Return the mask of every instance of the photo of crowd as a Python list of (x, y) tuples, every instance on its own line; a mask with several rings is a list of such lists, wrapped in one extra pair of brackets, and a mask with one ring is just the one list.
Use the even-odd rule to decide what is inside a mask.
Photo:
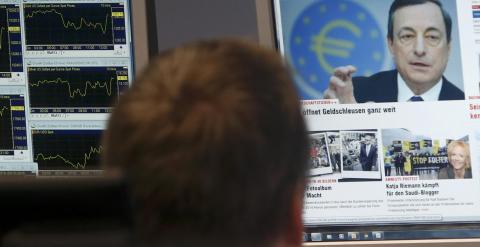
[[(418, 176), (420, 180), (451, 179), (455, 179), (472, 178), (471, 166), (470, 149), (467, 136), (457, 139), (441, 138), (443, 139), (433, 139), (423, 135), (415, 135), (407, 136), (408, 130), (402, 129), (388, 129), (382, 131), (384, 150), (384, 156), (383, 160), (384, 166), (385, 176)], [(394, 139), (396, 135), (391, 133), (398, 133), (398, 138)]]

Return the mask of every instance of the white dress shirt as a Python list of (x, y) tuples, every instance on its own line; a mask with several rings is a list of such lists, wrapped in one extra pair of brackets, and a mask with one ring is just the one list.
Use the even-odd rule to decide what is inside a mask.
[(443, 83), (443, 79), (441, 78), (439, 82), (434, 85), (431, 89), (424, 93), (420, 95), (415, 95), (412, 91), (407, 85), (399, 73), (397, 73), (398, 97), (397, 95), (398, 102), (405, 102), (409, 101), (412, 96), (418, 96), (422, 97), (423, 101), (438, 101), (440, 93)]

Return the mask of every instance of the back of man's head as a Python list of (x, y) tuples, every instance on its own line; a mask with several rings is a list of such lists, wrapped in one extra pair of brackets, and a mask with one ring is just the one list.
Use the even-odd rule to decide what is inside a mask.
[(161, 54), (133, 84), (132, 88), (122, 96), (111, 117), (104, 139), (104, 151), (103, 162), (107, 169), (121, 171), (132, 186), (133, 201), (136, 212), (135, 219), (142, 237), (162, 236), (156, 240), (164, 241), (165, 236), (181, 237), (180, 241), (191, 238), (226, 240), (238, 241), (242, 240), (261, 245), (272, 241), (288, 231), (294, 217), (301, 210), (294, 201), (302, 201), (308, 142), (299, 103), (289, 70), (277, 53), (243, 41), (227, 40), (216, 40), (188, 44)]

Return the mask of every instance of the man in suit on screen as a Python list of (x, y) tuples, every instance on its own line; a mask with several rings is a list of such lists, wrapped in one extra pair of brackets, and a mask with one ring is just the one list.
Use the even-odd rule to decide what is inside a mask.
[(329, 87), (324, 94), (324, 98), (336, 98), (342, 103), (389, 102), (454, 100), (465, 100), (464, 92), (458, 88), (443, 76), (447, 64), (451, 46), (452, 19), (438, 0), (395, 0), (389, 10), (387, 39), (388, 47), (394, 59), (396, 66), (396, 70), (383, 71), (368, 77), (352, 77), (356, 70), (355, 66), (349, 65), (336, 68), (329, 82)]
[(377, 148), (375, 144), (374, 139), (372, 135), (366, 135), (360, 147), (360, 151), (359, 158), (362, 168), (363, 171), (372, 171), (372, 167), (377, 165)]

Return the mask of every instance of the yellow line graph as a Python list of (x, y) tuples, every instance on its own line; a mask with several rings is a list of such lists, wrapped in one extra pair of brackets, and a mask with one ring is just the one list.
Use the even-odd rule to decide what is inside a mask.
[(78, 31), (84, 27), (84, 25), (91, 28), (95, 29), (100, 28), (103, 34), (106, 34), (108, 22), (109, 15), (107, 14), (105, 17), (105, 22), (104, 24), (100, 23), (96, 23), (87, 21), (85, 18), (81, 17), (80, 20), (79, 24), (75, 24), (75, 23), (65, 19), (63, 14), (55, 9), (51, 9), (49, 10), (37, 10), (33, 11), (29, 14), (26, 15), (26, 18), (32, 18), (36, 15), (38, 14), (42, 14), (53, 13), (59, 15), (62, 21), (64, 28), (73, 28)]
[(5, 110), (11, 109), (9, 107), (5, 106), (4, 106), (0, 108), (0, 117), (3, 117), (3, 115), (5, 112)]
[(84, 154), (83, 159), (83, 163), (77, 162), (73, 162), (69, 160), (62, 156), (62, 155), (58, 154), (54, 156), (45, 156), (44, 154), (40, 153), (36, 155), (35, 160), (36, 162), (40, 159), (47, 161), (59, 159), (60, 160), (76, 169), (85, 169), (88, 161), (92, 158), (92, 155), (96, 154), (100, 154), (102, 150), (102, 146), (97, 147), (99, 148), (91, 147), (90, 148), (89, 152)]
[(4, 32), (6, 29), (5, 27), (0, 27), (0, 50), (4, 49), (3, 48), (3, 41), (2, 43)]
[(86, 96), (87, 94), (87, 90), (89, 87), (93, 89), (100, 88), (105, 88), (108, 96), (111, 96), (112, 92), (112, 85), (115, 78), (111, 77), (109, 82), (103, 82), (97, 81), (93, 83), (89, 81), (85, 81), (85, 86), (83, 90), (81, 88), (73, 89), (72, 91), (72, 87), (69, 81), (65, 80), (62, 80), (62, 78), (58, 78), (54, 80), (41, 80), (36, 83), (29, 84), (33, 87), (39, 87), (44, 84), (67, 84), (69, 92), (69, 97), (71, 98), (75, 98), (77, 94), (78, 95), (82, 97)]

